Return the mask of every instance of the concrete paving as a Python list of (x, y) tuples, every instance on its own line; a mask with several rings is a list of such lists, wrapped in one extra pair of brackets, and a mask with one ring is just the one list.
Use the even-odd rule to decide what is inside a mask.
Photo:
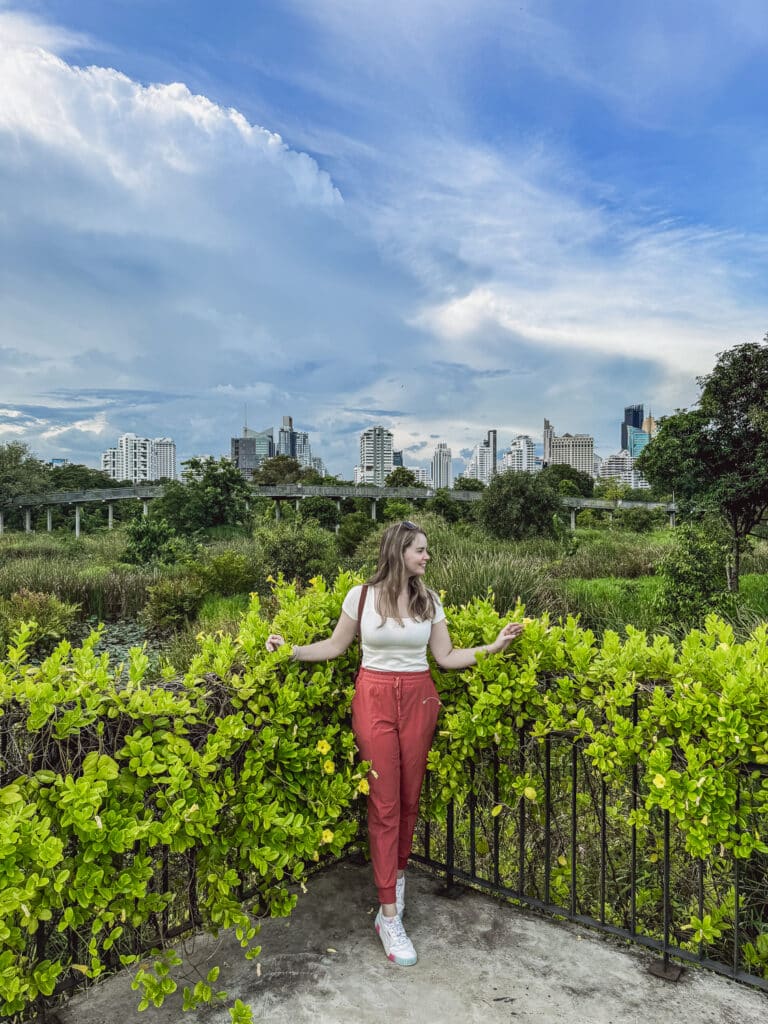
[[(219, 988), (249, 1004), (257, 1021), (273, 1024), (378, 1024), (383, 1021), (401, 1024), (520, 1024), (550, 1022), (586, 1024), (762, 1024), (768, 1019), (768, 996), (699, 969), (687, 969), (679, 983), (666, 982), (647, 974), (652, 955), (572, 925), (549, 921), (469, 890), (454, 901), (438, 896), (435, 877), (415, 869), (409, 869), (405, 923), (419, 955), (418, 965), (403, 969), (387, 961), (373, 927), (375, 905), (369, 867), (345, 862), (314, 877), (290, 919), (265, 921), (260, 938), (264, 949), (258, 961), (246, 962), (236, 941), (197, 936), (187, 958), (200, 974), (187, 967), (185, 984), (193, 984), (215, 964), (221, 965)], [(138, 996), (130, 989), (131, 973), (110, 978), (71, 1000), (57, 1015), (64, 1024), (230, 1024), (226, 1005), (182, 1013), (180, 993), (169, 998), (163, 1008), (137, 1013)]]

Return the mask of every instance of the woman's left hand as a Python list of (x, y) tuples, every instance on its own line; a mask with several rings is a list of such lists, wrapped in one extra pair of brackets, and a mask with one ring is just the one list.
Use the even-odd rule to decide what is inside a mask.
[(505, 625), (500, 631), (495, 641), (489, 648), (489, 653), (498, 653), (502, 652), (514, 641), (519, 638), (525, 628), (523, 623), (519, 622), (513, 622)]

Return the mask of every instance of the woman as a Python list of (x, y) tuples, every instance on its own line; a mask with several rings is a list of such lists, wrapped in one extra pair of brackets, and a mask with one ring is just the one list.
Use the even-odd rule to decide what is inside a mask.
[[(391, 525), (382, 536), (377, 570), (368, 582), (363, 600), (361, 586), (353, 587), (344, 600), (342, 613), (331, 637), (305, 646), (293, 646), (293, 660), (315, 663), (336, 658), (351, 645), (361, 620), (362, 663), (352, 704), (352, 726), (361, 757), (371, 763), (368, 817), (370, 852), (380, 905), (374, 924), (388, 958), (402, 967), (417, 963), (417, 954), (401, 923), (405, 902), (405, 869), (410, 854), (426, 761), (441, 704), (427, 664), (426, 645), (442, 669), (463, 669), (474, 664), (477, 652), (500, 653), (522, 633), (522, 623), (505, 624), (492, 644), (468, 649), (454, 649), (448, 632), (444, 610), (438, 597), (423, 581), (429, 556), (425, 534), (416, 524), (406, 521)], [(274, 651), (285, 642), (281, 635), (271, 634), (266, 641), (267, 650)]]

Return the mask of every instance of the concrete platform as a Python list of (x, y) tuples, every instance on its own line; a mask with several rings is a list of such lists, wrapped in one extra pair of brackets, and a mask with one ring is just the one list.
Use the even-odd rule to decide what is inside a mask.
[[(551, 922), (469, 890), (455, 901), (436, 896), (437, 882), (430, 874), (409, 869), (405, 924), (420, 957), (417, 966), (402, 969), (386, 960), (373, 927), (374, 895), (369, 868), (346, 862), (314, 877), (290, 919), (265, 921), (260, 938), (264, 949), (258, 961), (246, 962), (236, 942), (198, 936), (189, 955), (184, 983), (193, 984), (216, 963), (222, 968), (218, 986), (252, 1006), (255, 1020), (279, 1024), (446, 1024), (541, 1024), (548, 1021), (593, 1024), (764, 1024), (768, 1017), (768, 996), (701, 970), (688, 969), (679, 983), (664, 982), (646, 973), (652, 955), (568, 924)], [(161, 1008), (137, 1013), (138, 996), (130, 987), (130, 973), (109, 979), (76, 997), (57, 1013), (63, 1024), (230, 1024), (229, 1009), (221, 1005), (183, 1014), (179, 992)]]

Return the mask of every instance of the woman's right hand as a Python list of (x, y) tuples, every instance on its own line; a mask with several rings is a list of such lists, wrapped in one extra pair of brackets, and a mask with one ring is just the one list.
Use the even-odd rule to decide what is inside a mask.
[(284, 638), (279, 634), (270, 634), (265, 643), (266, 650), (271, 653), (275, 652), (279, 647), (285, 644)]

